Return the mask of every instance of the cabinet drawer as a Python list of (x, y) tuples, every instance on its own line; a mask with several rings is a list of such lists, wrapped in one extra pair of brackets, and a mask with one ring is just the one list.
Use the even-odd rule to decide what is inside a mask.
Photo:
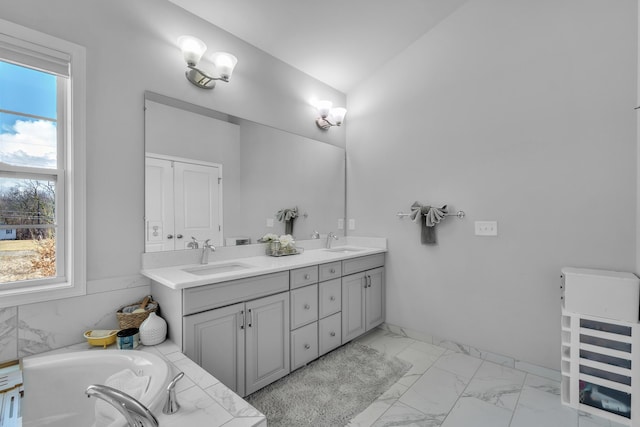
[(384, 253), (380, 253), (346, 260), (342, 261), (342, 274), (347, 275), (382, 266), (384, 265), (385, 255)]
[(337, 313), (333, 315), (322, 319), (318, 322), (319, 326), (319, 354), (320, 356), (336, 348), (341, 345), (341, 313)]
[(318, 265), (315, 266), (307, 267), (291, 270), (290, 281), (290, 285), (292, 290), (293, 289), (319, 282), (318, 281)]
[(220, 307), (269, 295), (288, 290), (289, 286), (289, 272), (280, 272), (271, 274), (201, 286), (185, 289), (183, 295), (183, 315), (187, 315), (196, 313), (211, 309)]
[(305, 325), (318, 319), (318, 284), (311, 285), (290, 291), (291, 323), (291, 329), (295, 329), (301, 326)]
[(310, 362), (318, 357), (318, 322), (313, 323), (291, 332), (291, 369), (292, 371)]
[(341, 279), (337, 279), (319, 283), (319, 318), (322, 318), (338, 312), (341, 310)]
[(334, 263), (323, 264), (319, 266), (319, 282), (330, 280), (341, 277), (342, 273), (342, 264), (339, 260), (338, 262), (332, 262)]

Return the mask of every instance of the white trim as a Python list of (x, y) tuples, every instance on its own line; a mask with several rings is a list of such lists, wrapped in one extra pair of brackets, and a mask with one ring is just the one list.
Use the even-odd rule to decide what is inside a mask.
[(177, 162), (199, 165), (204, 166), (208, 166), (220, 168), (222, 171), (222, 164), (218, 163), (211, 162), (192, 159), (168, 155), (146, 152), (144, 156), (162, 160), (175, 161), (179, 161)]
[(65, 239), (65, 269), (66, 280), (62, 283), (28, 286), (17, 289), (0, 290), (0, 308), (84, 295), (86, 294), (86, 165), (86, 123), (85, 111), (86, 107), (86, 49), (82, 46), (0, 19), (0, 26), (2, 33), (38, 46), (55, 56), (66, 55), (70, 58), (69, 78), (68, 82), (70, 98), (66, 105), (63, 120), (68, 133), (65, 140), (65, 175), (60, 177), (60, 181), (70, 183), (65, 194), (63, 235), (57, 237)]

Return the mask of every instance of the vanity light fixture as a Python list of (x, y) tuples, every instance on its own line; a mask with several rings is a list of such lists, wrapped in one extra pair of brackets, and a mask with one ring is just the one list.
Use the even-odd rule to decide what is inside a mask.
[(178, 44), (183, 54), (185, 62), (187, 63), (188, 69), (185, 73), (186, 78), (197, 87), (205, 89), (214, 89), (217, 80), (221, 80), (228, 83), (237, 61), (235, 56), (225, 52), (216, 52), (210, 58), (213, 64), (214, 70), (206, 70), (203, 66), (197, 67), (200, 61), (207, 48), (205, 43), (194, 37), (185, 35), (178, 38)]
[(316, 119), (316, 123), (318, 127), (324, 130), (328, 130), (331, 126), (341, 126), (342, 123), (346, 114), (346, 109), (341, 107), (332, 108), (332, 102), (325, 100), (319, 100), (321, 101), (316, 101), (315, 106), (317, 110), (320, 117)]

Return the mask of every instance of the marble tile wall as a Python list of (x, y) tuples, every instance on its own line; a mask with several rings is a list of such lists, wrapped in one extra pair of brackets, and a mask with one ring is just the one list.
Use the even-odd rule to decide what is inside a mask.
[(116, 329), (118, 324), (115, 312), (122, 306), (139, 300), (150, 293), (150, 281), (139, 275), (135, 275), (91, 281), (87, 282), (87, 295), (82, 296), (5, 308), (0, 308), (0, 363), (48, 351), (84, 341), (83, 333), (87, 330), (98, 329)]

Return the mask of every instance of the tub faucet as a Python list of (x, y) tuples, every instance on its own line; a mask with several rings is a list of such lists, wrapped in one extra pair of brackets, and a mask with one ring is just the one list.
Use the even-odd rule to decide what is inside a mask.
[(214, 246), (209, 243), (211, 239), (206, 239), (208, 240), (205, 240), (202, 247), (201, 264), (207, 264), (208, 260), (209, 252), (213, 252), (216, 250), (215, 246)]
[(337, 240), (339, 239), (338, 236), (333, 233), (334, 232), (329, 232), (327, 236), (326, 244), (326, 248), (328, 249), (331, 248), (332, 241), (331, 239)]
[(180, 408), (180, 406), (177, 400), (175, 388), (177, 382), (184, 376), (184, 372), (179, 372), (181, 373), (177, 374), (167, 387), (167, 398), (164, 405), (163, 409), (163, 413), (168, 415), (176, 413)]
[(88, 397), (94, 396), (107, 402), (117, 409), (123, 415), (127, 422), (129, 427), (159, 427), (159, 424), (155, 416), (142, 404), (136, 399), (121, 391), (105, 385), (93, 384), (88, 387), (85, 392)]

